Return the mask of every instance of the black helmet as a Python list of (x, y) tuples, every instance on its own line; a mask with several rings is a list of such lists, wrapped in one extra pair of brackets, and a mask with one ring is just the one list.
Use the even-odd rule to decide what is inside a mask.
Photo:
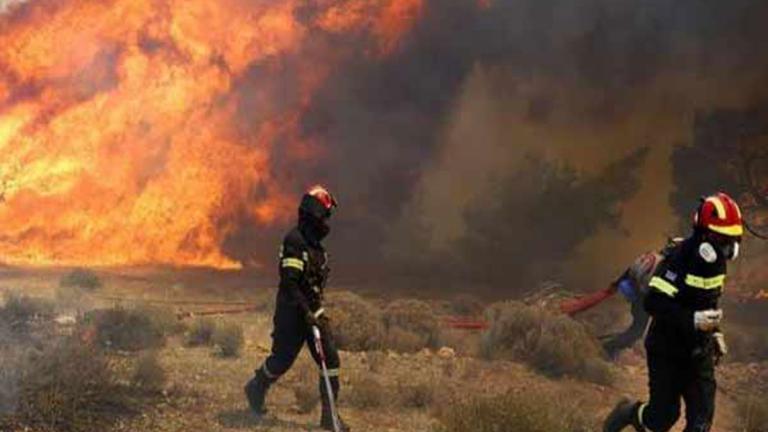
[(299, 207), (299, 227), (307, 239), (313, 242), (319, 242), (329, 234), (330, 230), (328, 221), (333, 211), (337, 206), (337, 202), (331, 193), (323, 187), (318, 185), (311, 188), (304, 194)]
[(320, 185), (316, 185), (309, 189), (304, 195), (299, 207), (299, 214), (305, 214), (319, 220), (328, 219), (331, 215), (333, 210), (337, 207), (337, 203), (334, 197), (327, 189)]

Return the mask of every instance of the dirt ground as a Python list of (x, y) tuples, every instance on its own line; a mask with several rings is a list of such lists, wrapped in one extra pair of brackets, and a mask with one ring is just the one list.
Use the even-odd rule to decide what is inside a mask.
[[(342, 352), (342, 390), (339, 412), (354, 431), (431, 431), (436, 423), (434, 411), (443, 408), (451, 397), (462, 394), (493, 394), (509, 389), (524, 392), (543, 390), (532, 394), (550, 394), (593, 415), (597, 423), (622, 395), (643, 397), (647, 394), (644, 361), (639, 348), (619, 358), (620, 378), (612, 388), (569, 379), (551, 379), (541, 376), (524, 365), (505, 361), (490, 362), (461, 354), (453, 355), (426, 350), (413, 354), (399, 354), (392, 352)], [(298, 388), (316, 388), (317, 376), (306, 349), (289, 373), (272, 388), (267, 403), (270, 414), (261, 421), (256, 421), (246, 409), (242, 387), (268, 354), (270, 345), (271, 315), (266, 311), (214, 317), (215, 321), (236, 321), (244, 327), (245, 343), (241, 356), (234, 359), (225, 359), (213, 354), (209, 347), (190, 348), (184, 346), (181, 336), (172, 338), (157, 354), (169, 377), (164, 399), (141, 414), (121, 421), (116, 428), (120, 431), (276, 431), (318, 430), (319, 405), (304, 413), (294, 392)], [(738, 432), (734, 398), (743, 395), (758, 379), (768, 383), (767, 365), (726, 364), (719, 369), (720, 387), (714, 432)], [(8, 275), (0, 280), (0, 290), (23, 287), (23, 291), (31, 295), (51, 295), (55, 288), (54, 277), (50, 274), (33, 277)], [(156, 284), (136, 281), (129, 283), (109, 283), (101, 295), (147, 296), (158, 292)], [(386, 396), (372, 407), (362, 407), (355, 400), (355, 387), (373, 379)], [(399, 401), (401, 388), (414, 383), (430, 386), (432, 394), (426, 404)], [(168, 295), (172, 299), (210, 299), (209, 295), (185, 292)], [(465, 344), (477, 337), (477, 333), (468, 332), (448, 339)], [(224, 297), (228, 300), (241, 299), (240, 294)], [(164, 291), (179, 289), (169, 285)]]

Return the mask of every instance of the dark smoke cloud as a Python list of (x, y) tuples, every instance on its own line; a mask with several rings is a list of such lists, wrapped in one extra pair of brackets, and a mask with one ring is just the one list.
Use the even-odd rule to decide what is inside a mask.
[[(423, 282), (436, 263), (429, 255), (421, 269), (403, 267), (411, 247), (426, 254), (446, 254), (463, 263), (448, 274), (496, 285), (508, 275), (494, 275), (484, 266), (483, 249), (498, 257), (524, 257), (520, 244), (532, 244), (532, 252), (513, 267), (525, 284), (546, 276), (540, 268), (568, 261), (581, 250), (589, 235), (600, 236), (612, 228), (621, 234), (609, 241), (615, 249), (627, 235), (635, 235), (634, 247), (650, 247), (664, 238), (660, 228), (675, 224), (650, 207), (666, 205), (671, 180), (666, 173), (671, 146), (685, 142), (693, 129), (693, 112), (721, 103), (741, 107), (760, 95), (768, 72), (768, 58), (763, 54), (768, 6), (759, 0), (713, 1), (633, 1), (595, 0), (579, 2), (560, 0), (496, 1), (486, 10), (471, 1), (429, 0), (416, 26), (391, 57), (371, 58), (363, 41), (314, 31), (315, 44), (299, 55), (315, 59), (327, 44), (344, 47), (344, 60), (314, 97), (300, 120), (302, 134), (323, 143), (327, 153), (302, 173), (276, 162), (276, 174), (297, 190), (314, 181), (325, 181), (336, 191), (342, 202), (331, 241), (340, 275), (359, 282), (386, 275), (416, 274)], [(595, 208), (584, 231), (545, 218), (545, 224), (525, 220), (507, 224), (519, 200), (534, 213), (561, 211), (566, 220), (573, 207), (558, 209), (574, 196), (581, 197), (586, 208)], [(279, 234), (242, 226), (227, 247), (237, 258), (264, 249), (268, 260), (274, 249), (260, 246), (278, 240)], [(264, 91), (256, 71), (243, 81), (242, 110), (248, 117), (248, 96), (261, 97)], [(280, 94), (290, 98), (290, 79), (277, 87)], [(648, 241), (636, 238), (652, 231), (659, 234)], [(318, 12), (309, 6), (301, 12), (307, 17)], [(642, 209), (631, 214), (622, 218), (624, 208)], [(624, 218), (638, 233), (626, 233)], [(626, 260), (639, 250), (630, 252), (615, 254)], [(616, 166), (626, 170), (618, 184)], [(655, 201), (632, 204), (632, 198)], [(636, 151), (648, 145), (651, 154)], [(441, 286), (443, 277), (431, 277)]]

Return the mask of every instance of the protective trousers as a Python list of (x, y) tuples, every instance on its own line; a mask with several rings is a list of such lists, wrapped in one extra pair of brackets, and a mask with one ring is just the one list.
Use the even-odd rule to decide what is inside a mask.
[[(320, 357), (315, 347), (314, 337), (310, 328), (305, 319), (300, 307), (288, 302), (278, 302), (273, 320), (274, 326), (272, 337), (273, 341), (271, 353), (264, 363), (262, 369), (266, 376), (273, 382), (290, 369), (305, 343), (308, 345), (311, 354), (316, 363), (320, 366)], [(340, 363), (339, 355), (333, 337), (327, 325), (322, 325), (321, 330), (322, 345), (326, 360), (326, 364), (334, 393), (334, 397), (338, 397), (339, 385), (338, 379)], [(320, 386), (321, 395), (325, 396), (326, 391), (321, 377)]]
[(639, 408), (639, 416), (643, 425), (652, 432), (666, 432), (672, 428), (680, 416), (681, 398), (686, 403), (686, 427), (683, 432), (707, 432), (711, 430), (715, 409), (716, 383), (714, 373), (714, 359), (712, 355), (698, 351), (690, 359), (678, 358), (653, 350), (648, 352), (650, 400)]

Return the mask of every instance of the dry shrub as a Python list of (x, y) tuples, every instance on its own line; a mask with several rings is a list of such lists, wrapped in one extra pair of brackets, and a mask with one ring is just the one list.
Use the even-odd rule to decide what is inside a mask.
[(159, 362), (157, 356), (157, 352), (147, 352), (140, 356), (137, 361), (131, 379), (131, 384), (136, 388), (149, 393), (158, 393), (162, 391), (167, 381), (167, 374)]
[(175, 327), (170, 325), (164, 314), (157, 308), (136, 307), (134, 308), (117, 307), (110, 309), (96, 310), (88, 314), (85, 321), (92, 322), (95, 330), (95, 340), (102, 347), (119, 350), (131, 351), (163, 347), (167, 336), (176, 331)]
[(48, 321), (53, 317), (54, 309), (53, 303), (49, 300), (31, 297), (13, 292), (6, 292), (4, 295), (4, 304), (0, 311), (0, 321), (3, 321), (8, 327), (14, 331), (26, 331), (33, 323), (41, 321)]
[(384, 332), (381, 313), (378, 308), (358, 295), (347, 291), (330, 294), (327, 299), (326, 306), (329, 312), (331, 326), (334, 337), (339, 349), (351, 351), (365, 351), (379, 348), (382, 344)]
[(762, 361), (768, 359), (768, 333), (765, 332), (765, 328), (760, 326), (752, 326), (733, 324), (727, 327), (724, 332), (729, 349), (729, 355), (725, 357), (725, 361), (744, 362), (751, 362)]
[(482, 314), (485, 307), (482, 300), (470, 294), (463, 293), (457, 295), (451, 299), (450, 305), (452, 314), (462, 316), (476, 316)]
[(435, 429), (441, 432), (493, 432), (513, 430), (517, 432), (550, 432), (554, 431), (587, 432), (596, 429), (576, 408), (561, 406), (553, 395), (533, 394), (527, 391), (522, 393), (509, 392), (499, 396), (470, 396), (454, 400), (438, 410), (437, 414), (440, 425)]
[(385, 387), (376, 379), (369, 375), (358, 376), (351, 384), (351, 388), (343, 394), (349, 395), (346, 399), (349, 405), (361, 409), (373, 409), (381, 407), (385, 403), (386, 392)]
[(396, 300), (389, 304), (385, 310), (383, 319), (386, 332), (385, 341), (385, 347), (400, 352), (414, 352), (424, 348), (436, 348), (440, 343), (440, 327), (438, 318), (428, 303), (413, 299)]
[(295, 380), (292, 387), (299, 413), (304, 414), (310, 413), (320, 402), (318, 374), (315, 364), (303, 356), (294, 368)]
[(65, 339), (37, 354), (29, 357), (22, 369), (19, 381), (18, 403), (15, 416), (25, 426), (47, 430), (75, 432), (83, 431), (104, 430), (106, 425), (112, 422), (118, 414), (128, 413), (128, 394), (125, 388), (119, 385), (114, 375), (109, 362), (104, 355), (74, 339)]
[(75, 287), (80, 288), (88, 292), (92, 292), (95, 291), (103, 286), (101, 279), (91, 270), (81, 268), (77, 268), (63, 276), (59, 282), (60, 287)]
[(401, 406), (408, 408), (413, 408), (422, 409), (431, 406), (435, 398), (437, 384), (431, 381), (423, 381), (413, 381), (401, 382), (398, 384), (397, 393), (398, 400)]
[(304, 382), (303, 385), (295, 385), (293, 388), (294, 395), (296, 400), (297, 409), (300, 414), (307, 414), (313, 411), (320, 402), (320, 397), (318, 388), (316, 383), (313, 385), (308, 382)]
[(370, 351), (365, 354), (365, 358), (367, 362), (369, 371), (374, 373), (378, 373), (382, 371), (386, 364), (387, 360), (387, 355), (380, 351)]
[(244, 338), (242, 326), (236, 323), (224, 323), (216, 327), (211, 338), (212, 343), (218, 350), (219, 355), (227, 358), (238, 357), (244, 344)]
[(58, 309), (65, 311), (73, 311), (79, 314), (84, 312), (87, 310), (92, 308), (92, 301), (85, 290), (76, 286), (59, 286), (54, 293), (54, 298)]
[[(23, 350), (16, 348), (10, 338), (3, 337), (6, 331), (0, 325), (0, 419), (14, 413), (17, 406), (19, 386), (19, 373), (25, 362), (25, 354)], [(0, 422), (0, 430), (2, 430), (2, 422)]]
[(545, 374), (556, 377), (570, 375), (600, 384), (610, 384), (613, 379), (613, 368), (603, 357), (603, 353), (597, 340), (588, 332), (584, 326), (564, 315), (556, 314), (534, 306), (530, 306), (517, 302), (502, 302), (490, 306), (486, 312), (491, 327), (484, 333), (481, 345), (481, 354), (488, 359), (511, 359), (525, 362)]
[(740, 419), (740, 431), (747, 432), (768, 432), (768, 399), (767, 395), (753, 396), (739, 400), (737, 407), (737, 411)]
[(212, 344), (212, 338), (217, 326), (215, 321), (209, 318), (201, 317), (203, 318), (196, 318), (186, 333), (185, 342), (186, 345), (191, 347), (198, 346), (207, 346)]

